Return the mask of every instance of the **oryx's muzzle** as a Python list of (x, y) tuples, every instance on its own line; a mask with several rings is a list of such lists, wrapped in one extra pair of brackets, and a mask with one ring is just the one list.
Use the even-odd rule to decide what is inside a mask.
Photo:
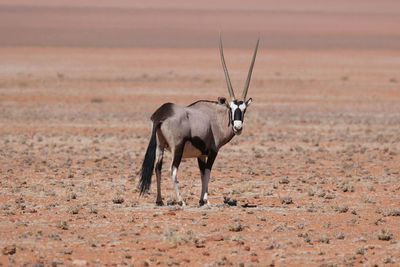
[(233, 122), (233, 128), (234, 134), (239, 135), (241, 134), (242, 129), (243, 125), (242, 121), (237, 120)]

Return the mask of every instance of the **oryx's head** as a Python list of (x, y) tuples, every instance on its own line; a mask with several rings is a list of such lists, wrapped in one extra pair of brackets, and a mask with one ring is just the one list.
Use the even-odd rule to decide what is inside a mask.
[(236, 99), (229, 76), (224, 57), (222, 44), (221, 33), (220, 35), (220, 41), (219, 45), (221, 60), (225, 75), (227, 85), (231, 100), (227, 104), (228, 108), (229, 106), (233, 132), (237, 135), (240, 135), (243, 127), (244, 116), (246, 109), (252, 102), (252, 98), (246, 99), (247, 93), (251, 78), (253, 68), (256, 57), (257, 52), (259, 43), (259, 39), (258, 39), (249, 70), (246, 82), (243, 91), (242, 95), (240, 99)]

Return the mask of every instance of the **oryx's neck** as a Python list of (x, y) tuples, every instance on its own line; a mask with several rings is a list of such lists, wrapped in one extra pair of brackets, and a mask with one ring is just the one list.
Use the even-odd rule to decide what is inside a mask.
[(220, 117), (221, 122), (214, 126), (218, 127), (221, 134), (219, 139), (217, 143), (218, 148), (222, 147), (224, 145), (230, 141), (234, 136), (234, 134), (230, 117), (230, 109), (225, 106), (221, 106), (222, 110), (218, 112), (218, 116)]

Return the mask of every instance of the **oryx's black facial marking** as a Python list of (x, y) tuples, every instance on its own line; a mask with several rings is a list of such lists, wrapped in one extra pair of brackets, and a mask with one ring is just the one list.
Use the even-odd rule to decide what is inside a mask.
[(240, 108), (236, 108), (234, 112), (234, 116), (233, 120), (238, 120), (242, 121), (242, 110), (241, 112)]

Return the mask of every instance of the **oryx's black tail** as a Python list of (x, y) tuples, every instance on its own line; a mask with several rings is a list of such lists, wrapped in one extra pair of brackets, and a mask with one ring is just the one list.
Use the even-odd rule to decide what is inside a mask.
[(141, 171), (141, 176), (139, 184), (140, 188), (140, 196), (149, 191), (151, 185), (151, 181), (154, 168), (156, 153), (157, 141), (156, 136), (157, 128), (160, 126), (155, 124), (154, 123), (151, 138), (148, 145), (142, 166)]
[(170, 117), (174, 115), (173, 108), (174, 104), (170, 103), (165, 103), (160, 107), (152, 114), (151, 119), (153, 122), (153, 128), (151, 137), (145, 156), (144, 160), (142, 164), (141, 173), (141, 178), (139, 183), (140, 191), (140, 196), (149, 191), (151, 184), (151, 180), (155, 162), (157, 143), (156, 134), (158, 129), (160, 128), (163, 121)]

